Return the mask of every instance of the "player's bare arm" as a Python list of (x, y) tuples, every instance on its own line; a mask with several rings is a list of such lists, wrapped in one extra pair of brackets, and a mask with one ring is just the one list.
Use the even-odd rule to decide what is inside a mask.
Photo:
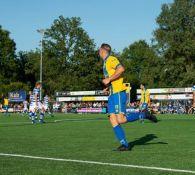
[(108, 93), (109, 95), (109, 87), (107, 87), (103, 89), (103, 93), (107, 95)]

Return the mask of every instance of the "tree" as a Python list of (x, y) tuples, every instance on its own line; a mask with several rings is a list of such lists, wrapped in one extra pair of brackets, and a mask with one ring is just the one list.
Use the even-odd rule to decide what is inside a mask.
[(134, 99), (136, 98), (136, 94), (135, 90), (139, 87), (141, 83), (146, 83), (148, 87), (154, 87), (158, 86), (159, 78), (158, 65), (160, 64), (160, 60), (157, 56), (153, 48), (148, 45), (143, 39), (132, 44), (127, 48), (124, 49), (121, 55), (122, 61), (124, 63), (126, 71), (125, 72), (125, 80), (126, 82), (130, 82), (132, 87), (133, 87), (132, 92), (132, 98)]
[(159, 53), (162, 57), (163, 64), (162, 64), (160, 77), (161, 81), (161, 85), (168, 86), (178, 87), (183, 86), (191, 86), (195, 81), (195, 38), (195, 0), (176, 0), (171, 4), (163, 4), (161, 13), (157, 19), (157, 24), (159, 25), (158, 29), (154, 33), (155, 39), (157, 43), (157, 48)]
[(30, 90), (29, 86), (23, 83), (19, 82), (13, 82), (9, 84), (4, 84), (0, 86), (0, 93), (1, 97), (3, 95), (7, 96), (9, 92), (13, 91), (24, 90), (27, 92)]
[(124, 63), (125, 63), (126, 71), (125, 78), (126, 76), (127, 81), (131, 82), (135, 84), (139, 84), (142, 82), (147, 82), (148, 86), (153, 87), (159, 85), (156, 83), (158, 83), (156, 79), (158, 78), (158, 72), (157, 74), (158, 65), (160, 61), (157, 56), (155, 52), (152, 47), (149, 46), (145, 41), (141, 40), (132, 44), (127, 48), (124, 49), (121, 55), (121, 57)]
[(1, 66), (0, 73), (0, 84), (7, 83), (9, 83), (15, 79), (17, 75), (17, 73), (15, 70), (16, 66), (15, 61), (15, 50), (16, 50), (15, 46), (15, 42), (11, 39), (9, 35), (10, 33), (6, 30), (4, 30), (0, 25), (0, 68)]
[(20, 51), (18, 54), (16, 60), (17, 69), (16, 69), (18, 73), (17, 77), (18, 81), (22, 82), (28, 85), (30, 87), (28, 88), (33, 88), (35, 84), (35, 82), (39, 80), (40, 71), (39, 66), (40, 68), (40, 51), (38, 50), (34, 51), (24, 52)]
[(81, 26), (81, 19), (76, 17), (70, 18), (65, 18), (61, 16), (54, 21), (51, 27), (46, 31), (44, 41), (44, 74), (44, 83), (48, 92), (53, 92), (56, 90), (87, 90), (96, 89), (100, 87), (100, 83), (97, 81), (101, 68), (99, 67), (97, 55), (95, 51), (95, 46), (94, 42), (88, 35)]

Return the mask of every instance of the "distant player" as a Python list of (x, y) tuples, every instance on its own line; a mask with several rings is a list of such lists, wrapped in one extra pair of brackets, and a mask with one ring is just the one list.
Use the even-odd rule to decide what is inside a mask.
[(9, 105), (9, 101), (7, 97), (4, 98), (4, 103), (5, 115), (6, 115), (10, 114), (8, 113)]
[(43, 106), (45, 111), (47, 111), (49, 107), (49, 96), (47, 95), (45, 95), (43, 101)]
[(33, 124), (35, 124), (36, 123), (35, 118), (35, 114), (36, 112), (40, 112), (40, 118), (39, 122), (41, 123), (45, 123), (44, 120), (44, 114), (43, 107), (40, 101), (40, 93), (41, 83), (39, 82), (37, 82), (34, 89), (33, 90), (32, 95), (33, 95), (31, 100), (32, 100), (30, 104), (31, 118)]
[[(32, 92), (33, 91), (29, 91), (29, 119), (32, 119), (32, 117), (31, 117), (34, 109), (33, 104), (34, 106), (34, 96)], [(35, 110), (33, 118), (34, 117), (35, 119), (36, 115), (36, 112)]]
[(29, 93), (29, 104), (30, 102), (29, 107), (29, 116), (31, 117), (29, 117), (34, 125), (36, 123), (35, 120), (37, 110), (35, 102), (35, 98), (33, 93), (31, 90)]
[[(148, 107), (150, 106), (150, 93), (148, 89), (147, 89), (145, 84), (143, 82), (140, 86), (141, 91), (141, 95), (140, 106), (139, 107), (141, 112), (146, 111), (144, 112), (148, 111)], [(141, 116), (143, 116), (142, 114)]]
[(24, 101), (23, 102), (23, 109), (22, 113), (25, 114), (29, 113), (28, 112), (28, 101), (26, 100)]
[(44, 112), (50, 114), (48, 115), (53, 116), (52, 113), (51, 109), (50, 108), (50, 99), (48, 95), (45, 95), (45, 96), (43, 100), (43, 108)]
[(188, 111), (189, 114), (195, 114), (195, 85), (193, 85), (192, 90), (193, 96), (192, 105)]
[(140, 106), (146, 106), (146, 107), (150, 106), (150, 93), (148, 89), (147, 89), (145, 84), (143, 82), (140, 86), (141, 91), (141, 95)]
[(106, 87), (104, 90), (105, 93), (109, 88), (110, 94), (108, 101), (108, 107), (109, 119), (112, 126), (115, 134), (121, 145), (116, 149), (119, 151), (126, 151), (131, 150), (131, 146), (128, 142), (126, 138), (125, 133), (121, 125), (128, 122), (132, 122), (138, 120), (140, 115), (143, 115), (143, 118), (146, 118), (153, 121), (156, 119), (152, 116), (146, 114), (148, 113), (138, 113), (140, 112), (126, 114), (126, 102), (127, 98), (126, 93), (126, 88), (123, 83), (123, 78), (122, 74), (123, 74), (125, 70), (124, 68), (116, 57), (112, 56), (111, 55), (111, 46), (107, 44), (102, 44), (99, 50), (99, 54), (102, 59), (104, 60), (103, 67), (104, 78), (102, 82)]

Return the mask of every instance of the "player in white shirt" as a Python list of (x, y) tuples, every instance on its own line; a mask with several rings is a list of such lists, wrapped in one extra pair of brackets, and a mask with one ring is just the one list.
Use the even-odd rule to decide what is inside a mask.
[[(34, 96), (32, 92), (33, 91), (29, 91), (29, 119), (33, 118), (31, 117), (32, 113), (32, 108)], [(36, 113), (35, 111), (35, 115), (36, 117)]]
[(23, 102), (23, 109), (22, 113), (23, 115), (28, 113), (28, 101), (26, 100), (24, 101)]
[(44, 97), (43, 106), (45, 112), (48, 111), (49, 105), (49, 96), (47, 95)]
[(53, 116), (52, 109), (51, 108), (50, 99), (48, 95), (45, 95), (43, 103), (43, 108), (45, 113), (48, 113), (52, 118)]
[(34, 124), (36, 123), (35, 118), (35, 114), (38, 110), (40, 113), (40, 118), (39, 122), (41, 123), (45, 123), (44, 120), (44, 113), (43, 106), (40, 101), (40, 93), (41, 83), (39, 82), (37, 82), (34, 89), (33, 88), (32, 98), (29, 100), (31, 100), (30, 105), (29, 111), (31, 112), (31, 119), (33, 124)]

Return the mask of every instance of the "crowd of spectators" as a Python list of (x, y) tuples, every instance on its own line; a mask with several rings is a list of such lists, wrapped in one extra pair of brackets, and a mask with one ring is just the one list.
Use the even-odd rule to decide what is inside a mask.
[(61, 107), (61, 111), (65, 113), (69, 113), (72, 112), (74, 113), (78, 110), (76, 109), (87, 108), (107, 108), (107, 103), (103, 101), (104, 102), (74, 102), (62, 103)]
[[(155, 102), (151, 102), (149, 109), (153, 112), (157, 114), (195, 114), (195, 108), (192, 107), (192, 102), (191, 100), (187, 101), (177, 100), (175, 101), (171, 101)], [(107, 108), (107, 102), (70, 102), (68, 103), (62, 103), (60, 108), (60, 105), (59, 107), (61, 112), (68, 113), (74, 113), (78, 110), (76, 109), (85, 108)], [(127, 108), (133, 109), (137, 110), (140, 106), (140, 102), (138, 101), (134, 102), (133, 102), (127, 105)]]
[[(157, 114), (195, 114), (195, 107), (192, 106), (192, 102), (190, 99), (189, 101), (183, 100), (176, 100), (174, 101), (160, 101), (162, 102), (157, 101), (151, 102), (149, 109), (153, 112)], [(131, 103), (130, 108), (132, 107), (137, 108), (139, 107), (139, 102), (134, 102), (136, 103)]]
[(153, 105), (156, 110), (157, 110), (162, 114), (195, 114), (195, 109), (192, 104), (192, 102), (190, 99), (189, 101), (175, 100), (177, 101), (173, 101), (165, 103), (160, 105), (159, 103)]
[[(22, 112), (24, 107), (23, 103), (9, 103), (9, 111), (12, 112)], [(0, 102), (0, 112), (4, 112), (4, 110), (2, 109), (4, 109), (2, 104)]]
[[(195, 107), (192, 107), (192, 102), (191, 100), (187, 101), (178, 100), (174, 101), (171, 101), (151, 102), (150, 106), (150, 110), (158, 114), (195, 114)], [(107, 108), (107, 102), (101, 101), (103, 102), (68, 102), (64, 103), (54, 102), (53, 104), (53, 108), (54, 112), (72, 113), (76, 113), (78, 109), (86, 108), (90, 109), (91, 108)], [(10, 112), (22, 112), (24, 107), (23, 103), (9, 103), (9, 106)], [(137, 101), (129, 104), (128, 104), (127, 108), (134, 109), (138, 109), (140, 105), (139, 101)], [(3, 112), (3, 106), (1, 102), (0, 105), (0, 112)]]

